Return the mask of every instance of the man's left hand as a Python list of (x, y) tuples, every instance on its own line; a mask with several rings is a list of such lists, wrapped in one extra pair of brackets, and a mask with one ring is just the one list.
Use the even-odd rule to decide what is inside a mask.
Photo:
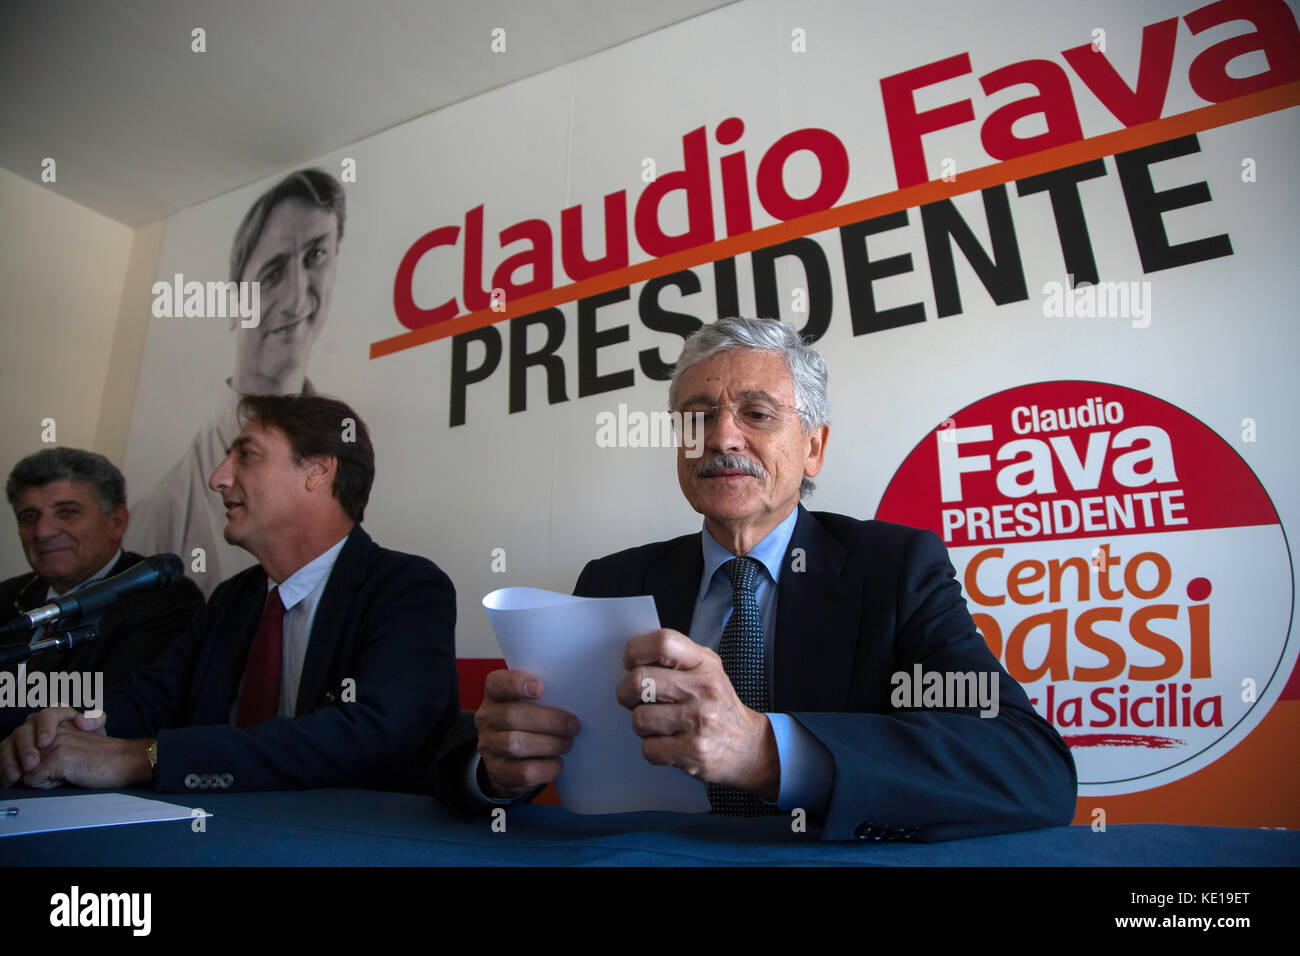
[(152, 773), (147, 753), (150, 740), (130, 740), (108, 737), (101, 733), (79, 729), (68, 721), (59, 726), (52, 743), (42, 750), (40, 764), (34, 769), (25, 773), (22, 779), (29, 787), (50, 788), (66, 783), (91, 788), (112, 788), (138, 786), (149, 783)]
[(718, 655), (673, 629), (663, 629), (629, 640), (623, 661), (628, 673), (616, 688), (619, 702), (632, 711), (634, 731), (643, 738), (642, 755), (652, 764), (674, 766), (704, 781), (748, 790), (773, 803), (779, 798), (780, 764), (774, 735), (767, 717), (746, 707), (737, 696)]

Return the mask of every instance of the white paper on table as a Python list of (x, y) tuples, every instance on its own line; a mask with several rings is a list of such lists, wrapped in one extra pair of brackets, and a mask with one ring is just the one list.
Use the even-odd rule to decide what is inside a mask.
[(566, 710), (578, 716), (582, 726), (570, 752), (563, 756), (564, 768), (555, 785), (565, 808), (578, 813), (591, 814), (645, 811), (707, 812), (710, 808), (704, 784), (673, 767), (650, 765), (641, 754), (642, 741), (632, 729), (631, 713), (616, 700), (615, 689), (624, 676), (623, 655), (628, 639), (660, 628), (653, 597), (583, 598), (534, 588), (512, 587), (493, 591), (482, 602), (509, 667), (537, 675), (543, 682), (541, 704)]
[(210, 813), (160, 801), (119, 793), (98, 793), (65, 796), (16, 799), (0, 798), (0, 806), (19, 808), (19, 814), (0, 816), (0, 837), (63, 830), (208, 817)]

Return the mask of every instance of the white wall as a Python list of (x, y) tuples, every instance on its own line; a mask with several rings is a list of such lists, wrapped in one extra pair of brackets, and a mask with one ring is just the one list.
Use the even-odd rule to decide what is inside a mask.
[[(0, 168), (0, 352), (0, 470), (5, 476), (18, 458), (42, 448), (42, 419), (54, 418), (57, 444), (99, 450), (120, 465), (138, 372), (140, 342), (134, 343), (134, 354), (121, 356), (122, 378), (129, 378), (129, 393), (122, 404), (120, 383), (109, 384), (109, 372), (135, 231)], [(7, 503), (0, 526), (0, 580), (27, 570)], [(157, 226), (139, 230), (147, 237), (162, 230)], [(156, 269), (157, 251), (149, 271)]]

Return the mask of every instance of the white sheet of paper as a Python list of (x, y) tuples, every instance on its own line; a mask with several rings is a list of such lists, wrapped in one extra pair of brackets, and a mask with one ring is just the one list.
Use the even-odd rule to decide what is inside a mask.
[(646, 811), (708, 812), (709, 804), (704, 784), (675, 768), (650, 765), (641, 754), (641, 740), (632, 729), (630, 712), (617, 701), (614, 690), (625, 675), (623, 653), (628, 639), (660, 628), (653, 597), (584, 598), (533, 588), (512, 587), (493, 591), (482, 602), (509, 667), (533, 673), (543, 681), (542, 704), (574, 713), (583, 724), (555, 785), (565, 809), (586, 814)]
[(0, 800), (0, 806), (19, 808), (19, 814), (0, 816), (0, 837), (62, 830), (207, 817), (212, 815), (200, 809), (197, 814), (191, 808), (126, 794), (114, 793), (98, 793), (65, 796)]

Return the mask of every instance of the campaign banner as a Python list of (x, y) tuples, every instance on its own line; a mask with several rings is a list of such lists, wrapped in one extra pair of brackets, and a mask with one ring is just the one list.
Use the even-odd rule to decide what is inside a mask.
[(1098, 382), (1065, 381), (1027, 384), (989, 396), (955, 413), (905, 459), (883, 497), (878, 517), (942, 531), (977, 625), (996, 656), (1073, 749), (1082, 797), (1131, 792), (1178, 780), (1208, 765), (1249, 734), (1279, 698), (1296, 662), (1297, 642), (1290, 639), (1294, 581), (1287, 537), (1265, 488), (1231, 445), (1185, 411), (1140, 391)]

